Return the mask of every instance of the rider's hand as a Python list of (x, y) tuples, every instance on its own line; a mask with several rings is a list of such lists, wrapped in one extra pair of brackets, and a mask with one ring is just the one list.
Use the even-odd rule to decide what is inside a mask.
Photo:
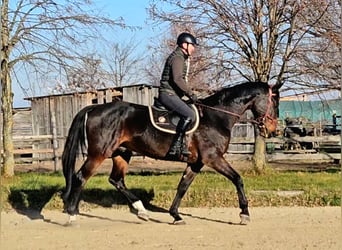
[(191, 94), (189, 98), (193, 103), (194, 103), (198, 102), (198, 98), (197, 98), (196, 94)]

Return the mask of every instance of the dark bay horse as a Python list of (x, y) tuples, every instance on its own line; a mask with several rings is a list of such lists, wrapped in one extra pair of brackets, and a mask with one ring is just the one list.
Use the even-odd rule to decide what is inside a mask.
[[(127, 199), (130, 205), (137, 210), (138, 217), (148, 221), (148, 215), (141, 201), (127, 189), (124, 180), (125, 175), (132, 152), (137, 152), (143, 155), (157, 159), (164, 159), (172, 140), (173, 135), (158, 130), (153, 127), (149, 118), (148, 107), (119, 100), (111, 103), (88, 106), (82, 109), (75, 117), (70, 128), (62, 157), (63, 171), (66, 182), (66, 187), (63, 197), (65, 211), (70, 215), (70, 219), (74, 219), (79, 210), (80, 193), (87, 181), (91, 177), (106, 158), (112, 158), (113, 165), (109, 180)], [(256, 82), (249, 82), (237, 86), (222, 89), (198, 103), (201, 115), (199, 125), (196, 131), (187, 135), (188, 148), (191, 153), (187, 160), (187, 164), (178, 186), (177, 192), (169, 211), (173, 217), (176, 224), (183, 222), (178, 210), (182, 198), (197, 174), (204, 165), (212, 168), (229, 179), (236, 187), (239, 201), (241, 223), (246, 224), (249, 218), (248, 202), (245, 195), (242, 178), (223, 157), (227, 151), (233, 126), (247, 110), (251, 110), (254, 116), (253, 122), (257, 124), (261, 135), (266, 136), (276, 130), (277, 118), (276, 113), (277, 101), (272, 90), (266, 83)], [(77, 154), (81, 150), (87, 157), (79, 171), (75, 172), (75, 162)]]

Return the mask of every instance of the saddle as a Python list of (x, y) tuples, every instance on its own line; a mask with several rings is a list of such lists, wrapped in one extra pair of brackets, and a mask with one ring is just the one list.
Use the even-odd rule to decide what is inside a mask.
[[(152, 125), (157, 129), (164, 132), (172, 134), (176, 134), (176, 129), (178, 122), (180, 118), (176, 112), (166, 109), (159, 101), (155, 96), (153, 106), (148, 106), (149, 111), (149, 115)], [(193, 104), (188, 105), (194, 110), (195, 114), (195, 121), (191, 121), (193, 122), (188, 126), (186, 133), (187, 134), (194, 132), (197, 128), (199, 124), (199, 115), (197, 107)]]

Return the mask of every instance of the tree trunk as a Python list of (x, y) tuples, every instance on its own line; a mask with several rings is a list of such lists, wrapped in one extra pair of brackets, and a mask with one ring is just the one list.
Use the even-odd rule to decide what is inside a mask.
[(5, 177), (9, 177), (14, 176), (14, 147), (12, 138), (13, 126), (13, 114), (12, 109), (13, 98), (11, 84), (8, 67), (7, 60), (2, 57), (1, 67), (1, 71), (2, 71), (1, 75), (2, 95), (2, 105), (1, 107), (3, 115), (3, 152), (4, 150), (3, 157), (3, 173)]
[(10, 75), (9, 58), (11, 47), (9, 43), (8, 15), (8, 0), (3, 0), (1, 8), (1, 18), (2, 16), (1, 25), (1, 95), (1, 109), (3, 117), (3, 123), (2, 121), (3, 131), (3, 141), (2, 139), (3, 147), (3, 173), (5, 177), (10, 177), (14, 175), (14, 148), (12, 136), (13, 132), (13, 107), (12, 109), (13, 102), (12, 85)]
[(253, 171), (258, 174), (261, 174), (266, 172), (267, 165), (266, 158), (266, 145), (264, 137), (257, 135), (255, 139), (254, 151), (253, 160)]

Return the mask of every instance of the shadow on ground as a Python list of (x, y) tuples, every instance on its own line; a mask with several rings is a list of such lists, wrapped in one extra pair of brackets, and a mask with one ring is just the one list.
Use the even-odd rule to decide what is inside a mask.
[[(8, 198), (8, 202), (14, 210), (20, 214), (24, 215), (33, 220), (36, 219), (44, 219), (41, 212), (42, 212), (43, 208), (54, 209), (59, 209), (62, 213), (63, 207), (63, 202), (61, 198), (62, 190), (58, 187), (44, 187), (40, 189), (11, 189)], [(110, 207), (118, 205), (128, 205), (126, 198), (119, 192), (115, 190), (89, 189), (82, 190), (82, 201), (90, 206)], [(151, 202), (154, 198), (154, 194), (153, 190), (135, 189), (129, 190), (138, 197), (139, 197), (147, 209), (153, 212), (168, 212), (166, 209), (152, 205)]]

